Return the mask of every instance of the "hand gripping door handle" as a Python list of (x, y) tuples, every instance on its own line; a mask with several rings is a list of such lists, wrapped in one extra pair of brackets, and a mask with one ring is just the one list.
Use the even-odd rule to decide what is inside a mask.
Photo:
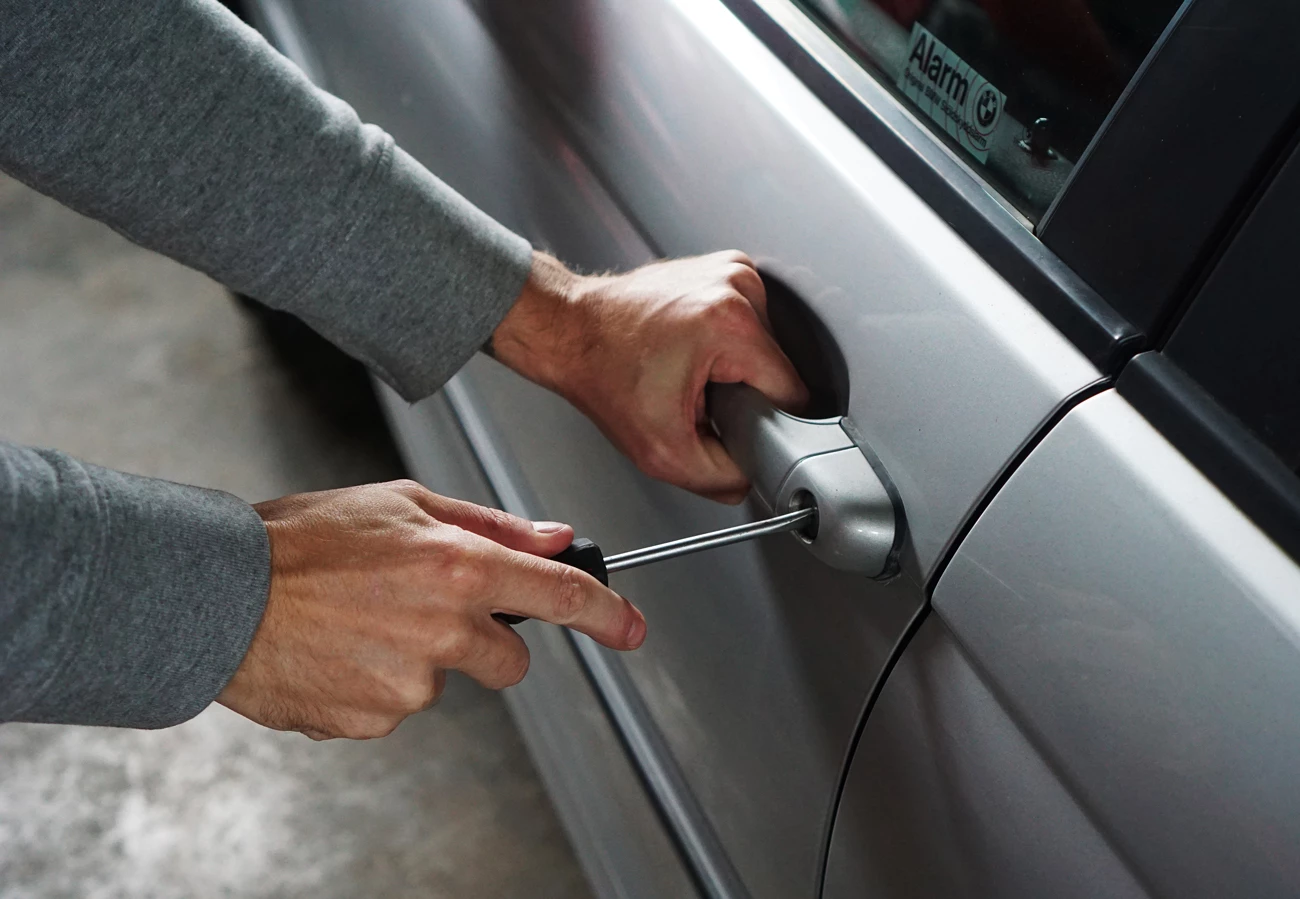
[(795, 534), (818, 559), (834, 568), (884, 579), (896, 572), (896, 542), (899, 518), (889, 491), (866, 456), (841, 425), (842, 418), (807, 420), (777, 410), (756, 389), (740, 384), (711, 384), (708, 389), (708, 403), (713, 426), (726, 448), (752, 482), (755, 494), (775, 515), (811, 505), (817, 509), (815, 530)]

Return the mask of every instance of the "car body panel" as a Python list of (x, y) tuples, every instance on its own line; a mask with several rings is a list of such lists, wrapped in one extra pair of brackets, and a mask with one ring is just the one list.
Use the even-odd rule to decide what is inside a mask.
[(998, 897), (1052, 897), (1056, 899), (1136, 899), (1147, 894), (1014, 718), (1007, 711), (941, 618), (930, 614), (890, 677), (866, 724), (848, 776), (832, 837), (823, 899), (858, 899), (862, 897), (943, 897), (947, 899), (994, 899)]
[[(1015, 721), (1035, 756), (1023, 765), (1040, 779), (1044, 766), (1068, 793), (1135, 877), (1153, 896), (1293, 896), (1300, 880), (1300, 785), (1293, 774), (1300, 744), (1300, 569), (1143, 418), (1112, 390), (1078, 405), (1023, 462), (978, 521), (935, 588), (933, 609), (980, 680), (979, 688), (998, 699), (982, 714), (954, 699), (961, 688), (943, 640), (922, 641), (908, 653), (886, 692), (911, 695), (874, 712), (849, 779), (841, 818), (906, 831), (912, 837), (901, 851), (938, 868), (977, 869), (957, 858), (963, 843), (1002, 840), (1003, 821), (988, 817), (999, 784), (1014, 784), (1014, 754), (976, 738), (1005, 719)], [(910, 753), (886, 745), (920, 726), (973, 759), (968, 765), (951, 766), (922, 740)], [(910, 781), (919, 784), (901, 822), (874, 800)], [(977, 807), (960, 840), (931, 839), (931, 833), (951, 833), (952, 809)], [(1024, 895), (1008, 888), (1012, 880), (969, 895)], [(845, 830), (845, 853), (862, 851)]]

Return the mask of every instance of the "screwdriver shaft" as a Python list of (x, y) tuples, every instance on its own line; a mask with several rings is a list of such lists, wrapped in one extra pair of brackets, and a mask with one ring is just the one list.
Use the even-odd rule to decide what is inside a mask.
[(752, 539), (765, 535), (788, 532), (799, 529), (814, 518), (816, 510), (812, 508), (805, 508), (759, 521), (649, 547), (613, 555), (605, 558), (607, 572), (615, 572), (685, 555)]

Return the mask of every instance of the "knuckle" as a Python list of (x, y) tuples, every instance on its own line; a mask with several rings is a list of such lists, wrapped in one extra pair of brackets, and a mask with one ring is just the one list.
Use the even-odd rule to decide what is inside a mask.
[(390, 689), (393, 699), (393, 711), (406, 715), (412, 714), (428, 708), (436, 698), (436, 692), (432, 683), (407, 678), (403, 678), (391, 685)]
[(486, 582), (485, 568), (479, 555), (462, 544), (459, 531), (452, 532), (450, 528), (436, 528), (426, 539), (424, 550), (431, 568), (430, 573), (437, 589), (460, 599), (472, 598), (485, 588)]
[(426, 510), (434, 496), (427, 488), (412, 479), (402, 479), (385, 485), (392, 494), (406, 501), (407, 507), (406, 511), (408, 520), (415, 522), (426, 522), (429, 517)]
[(557, 623), (566, 624), (576, 620), (585, 610), (588, 600), (588, 594), (578, 571), (565, 565), (563, 570), (557, 575), (553, 598), (553, 606)]
[(428, 491), (422, 485), (410, 478), (404, 478), (389, 482), (386, 486), (392, 491), (412, 499), (424, 496)]
[(733, 290), (729, 290), (709, 305), (709, 311), (714, 324), (726, 329), (732, 330), (747, 327), (754, 319), (754, 312), (753, 308), (747, 299), (739, 293)]
[(751, 283), (755, 275), (754, 269), (747, 265), (737, 261), (733, 261), (726, 266), (725, 270), (725, 277), (728, 283), (734, 285)]
[(445, 570), (445, 585), (455, 596), (467, 599), (479, 595), (484, 588), (486, 579), (483, 567), (477, 559), (462, 556), (451, 561)]
[(474, 654), (477, 644), (476, 635), (466, 626), (456, 626), (447, 629), (438, 635), (434, 652), (435, 659), (439, 667), (457, 669), (462, 667)]
[(521, 521), (514, 516), (499, 509), (488, 507), (481, 507), (484, 524), (494, 533), (512, 532), (518, 529)]

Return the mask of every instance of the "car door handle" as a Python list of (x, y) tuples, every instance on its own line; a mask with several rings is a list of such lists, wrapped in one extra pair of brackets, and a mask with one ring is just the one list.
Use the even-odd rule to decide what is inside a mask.
[(735, 461), (751, 480), (755, 494), (775, 515), (811, 505), (818, 509), (814, 528), (795, 534), (818, 559), (836, 569), (859, 573), (874, 578), (887, 578), (896, 573), (900, 515), (883, 478), (842, 425), (842, 417), (818, 420), (802, 419), (775, 408), (759, 391), (742, 384), (711, 384), (708, 388), (708, 408), (715, 431)]

